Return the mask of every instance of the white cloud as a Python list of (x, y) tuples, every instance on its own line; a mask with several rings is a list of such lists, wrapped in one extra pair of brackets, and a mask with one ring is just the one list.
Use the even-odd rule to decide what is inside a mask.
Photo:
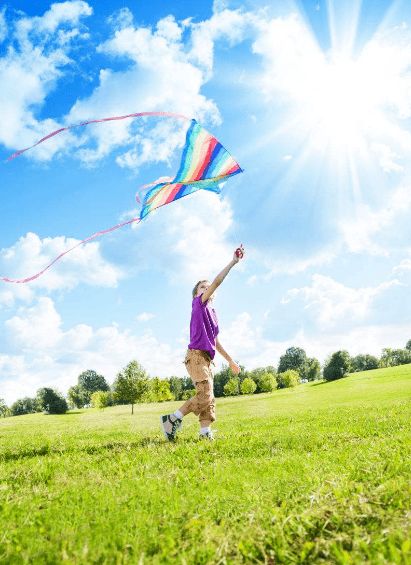
[(223, 328), (219, 337), (223, 346), (229, 354), (241, 364), (244, 364), (244, 360), (251, 354), (255, 354), (256, 349), (261, 340), (261, 328), (255, 326), (253, 322), (252, 317), (248, 312), (242, 312), (225, 328)]
[[(331, 263), (335, 259), (338, 254), (339, 246), (332, 247), (330, 246), (310, 256), (302, 258), (291, 258), (287, 256), (279, 259), (277, 257), (275, 260), (269, 259), (265, 256), (261, 258), (260, 263), (265, 265), (266, 273), (262, 275), (252, 275), (247, 281), (248, 286), (254, 285), (260, 279), (266, 282), (279, 275), (293, 275), (301, 273), (311, 268), (320, 266)], [(258, 251), (254, 254), (258, 255)]]
[[(155, 29), (129, 26), (115, 31), (113, 37), (100, 45), (98, 51), (116, 58), (128, 58), (130, 65), (125, 71), (114, 71), (104, 68), (100, 73), (100, 83), (88, 99), (78, 100), (71, 109), (67, 120), (74, 123), (92, 117), (125, 114), (131, 111), (165, 111), (179, 113), (204, 121), (208, 120), (215, 123), (219, 122), (219, 114), (214, 102), (201, 94), (201, 89), (206, 80), (202, 70), (190, 62), (182, 36), (185, 24), (178, 24), (171, 15), (158, 21)], [(184, 139), (181, 121), (169, 120), (162, 120), (159, 124), (150, 120), (144, 123), (145, 127), (141, 129), (142, 121), (107, 124), (102, 127), (88, 128), (85, 134), (95, 141), (96, 147), (79, 153), (80, 158), (89, 163), (96, 161), (109, 153), (113, 148), (130, 146), (117, 160), (118, 164), (134, 169), (145, 162), (168, 161), (176, 148), (182, 146)]]
[(223, 10), (217, 10), (209, 20), (196, 24), (192, 24), (192, 46), (190, 54), (190, 59), (194, 62), (202, 67), (206, 73), (211, 73), (213, 66), (213, 62), (214, 48), (216, 41), (224, 39), (229, 42), (231, 46), (242, 41), (254, 20), (252, 13), (247, 14), (237, 10), (221, 9)]
[(77, 0), (52, 4), (49, 10), (44, 13), (42, 17), (22, 18), (16, 23), (16, 36), (22, 42), (27, 41), (30, 34), (32, 33), (36, 35), (48, 33), (54, 33), (60, 25), (68, 24), (72, 26), (78, 25), (81, 18), (92, 15), (93, 11), (91, 7), (86, 2)]
[(387, 195), (387, 202), (378, 210), (374, 211), (366, 204), (359, 204), (356, 209), (354, 219), (344, 220), (340, 222), (340, 228), (344, 239), (349, 251), (356, 253), (364, 251), (372, 254), (381, 255), (387, 255), (387, 251), (385, 247), (375, 242), (374, 237), (379, 233), (392, 226), (393, 223), (399, 221), (400, 217), (408, 214), (411, 207), (411, 191), (409, 186), (400, 186), (391, 194)]
[(411, 324), (396, 324), (394, 325), (363, 325), (342, 332), (338, 331), (332, 332), (328, 331), (318, 334), (307, 334), (303, 331), (299, 331), (289, 339), (276, 341), (263, 339), (258, 342), (253, 353), (242, 357), (240, 362), (248, 368), (253, 368), (278, 364), (280, 356), (284, 354), (287, 348), (294, 346), (302, 347), (309, 357), (316, 357), (322, 364), (330, 354), (339, 350), (346, 350), (353, 356), (362, 353), (366, 353), (379, 356), (383, 348), (387, 347), (396, 348), (403, 348), (411, 333)]
[[(91, 242), (84, 246), (80, 246), (59, 261), (49, 270), (38, 279), (30, 283), (19, 285), (10, 285), (5, 287), (6, 283), (1, 283), (0, 302), (11, 306), (14, 297), (29, 301), (32, 296), (30, 293), (41, 288), (51, 291), (58, 289), (71, 289), (81, 283), (97, 286), (115, 287), (123, 275), (121, 270), (103, 259), (101, 255), (99, 242)], [(0, 250), (0, 272), (9, 278), (24, 278), (35, 274), (43, 269), (63, 252), (79, 243), (79, 240), (62, 236), (41, 239), (36, 233), (28, 233), (18, 240), (14, 245)]]
[(376, 154), (379, 160), (380, 165), (383, 171), (387, 173), (396, 172), (402, 172), (405, 168), (398, 163), (399, 156), (388, 145), (381, 143), (377, 143), (373, 142), (371, 146), (372, 151)]
[(260, 18), (255, 21), (257, 36), (252, 47), (255, 54), (261, 56), (264, 70), (257, 82), (256, 87), (261, 90), (268, 100), (280, 94), (285, 102), (290, 96), (292, 101), (303, 102), (307, 92), (312, 90), (316, 80), (313, 71), (319, 68), (325, 61), (325, 57), (319, 48), (308, 28), (297, 14), (292, 14), (286, 17), (275, 18), (270, 20)]
[[(263, 328), (264, 320), (258, 320), (252, 317), (249, 313), (243, 312), (221, 333), (221, 341), (226, 350), (242, 365), (249, 369), (271, 365), (277, 366), (280, 358), (290, 346), (302, 347), (309, 357), (316, 357), (322, 364), (329, 355), (336, 351), (346, 349), (352, 356), (362, 353), (369, 353), (378, 357), (384, 347), (399, 348), (404, 347), (411, 334), (411, 324), (363, 325), (341, 331), (338, 327), (334, 332), (328, 328), (323, 332), (306, 334), (302, 329), (290, 338), (275, 340), (265, 337)], [(216, 359), (217, 369), (225, 361), (217, 354)]]
[(149, 331), (136, 335), (121, 330), (114, 324), (95, 329), (85, 324), (79, 324), (65, 330), (61, 317), (50, 298), (41, 297), (32, 307), (19, 309), (18, 314), (9, 319), (5, 324), (7, 343), (19, 351), (19, 355), (0, 355), (0, 379), (1, 395), (9, 403), (22, 396), (32, 396), (40, 386), (51, 386), (65, 393), (70, 386), (76, 384), (78, 375), (84, 370), (92, 368), (105, 376), (109, 382), (113, 381), (118, 371), (135, 357), (152, 376), (185, 375), (183, 362), (184, 350), (183, 345), (172, 346), (162, 343)]
[(14, 285), (10, 285), (0, 281), (0, 307), (2, 306), (8, 308), (12, 307), (16, 301), (27, 302), (27, 303), (32, 301), (34, 294), (32, 289), (30, 285), (22, 284)]
[(402, 259), (400, 263), (394, 267), (392, 271), (393, 273), (402, 274), (406, 273), (410, 271), (411, 271), (411, 249), (409, 249), (408, 252), (408, 257)]
[(393, 271), (397, 273), (402, 273), (407, 271), (411, 271), (411, 259), (405, 259), (401, 261), (401, 262), (398, 266), (394, 267)]
[(234, 250), (234, 244), (229, 244), (230, 231), (233, 226), (233, 212), (229, 201), (209, 192), (200, 190), (191, 196), (185, 198), (184, 206), (170, 206), (168, 220), (165, 228), (166, 236), (164, 242), (164, 250), (168, 255), (173, 257), (171, 276), (178, 281), (185, 280), (194, 283), (201, 279), (215, 276), (231, 260)]
[(5, 16), (6, 9), (4, 6), (3, 8), (0, 12), (0, 43), (4, 41), (7, 36), (8, 32), (8, 28)]
[(128, 7), (123, 7), (109, 16), (107, 21), (112, 27), (116, 31), (123, 29), (127, 27), (131, 27), (133, 24), (133, 15)]
[[(144, 249), (140, 245), (136, 252), (139, 257), (133, 259), (134, 264), (139, 264), (143, 269), (148, 262), (151, 269), (159, 268), (168, 275), (169, 279), (174, 283), (188, 283), (193, 286), (198, 280), (215, 276), (232, 259), (233, 253), (238, 242), (234, 241), (232, 231), (234, 226), (233, 211), (229, 200), (205, 190), (200, 190), (167, 207), (167, 217), (165, 222), (162, 209), (153, 212), (143, 224), (133, 226), (135, 230), (144, 229), (145, 238)], [(128, 212), (125, 218), (136, 216), (136, 211), (132, 210)], [(236, 268), (243, 269), (241, 262)]]
[(61, 328), (61, 319), (54, 307), (54, 303), (50, 298), (42, 297), (38, 301), (33, 307), (20, 309), (21, 315), (14, 316), (5, 322), (5, 326), (14, 345), (23, 348), (21, 349), (44, 350), (52, 348), (60, 341), (62, 333)]
[[(0, 142), (9, 148), (21, 148), (36, 141), (50, 131), (62, 126), (53, 119), (39, 120), (35, 117), (36, 111), (41, 107), (63, 73), (63, 69), (72, 62), (69, 56), (73, 41), (83, 37), (76, 27), (80, 19), (91, 14), (93, 10), (84, 2), (75, 1), (55, 4), (41, 17), (20, 17), (15, 24), (14, 32), (10, 36), (10, 43), (6, 55), (0, 59), (0, 105), (2, 109), (2, 127), (0, 131)], [(30, 156), (40, 159), (48, 159), (69, 140), (74, 143), (74, 137), (69, 134), (62, 137), (58, 136), (49, 142), (32, 151)]]
[(137, 321), (142, 322), (146, 322), (154, 318), (155, 316), (155, 314), (148, 312), (142, 312), (136, 316)]
[(286, 304), (300, 296), (306, 304), (304, 307), (312, 310), (319, 326), (326, 328), (334, 325), (340, 320), (348, 317), (352, 320), (363, 320), (368, 314), (371, 306), (375, 298), (390, 288), (401, 283), (396, 279), (382, 283), (375, 287), (353, 288), (345, 286), (330, 277), (318, 274), (312, 275), (312, 285), (306, 287), (290, 289), (282, 299), (282, 303)]

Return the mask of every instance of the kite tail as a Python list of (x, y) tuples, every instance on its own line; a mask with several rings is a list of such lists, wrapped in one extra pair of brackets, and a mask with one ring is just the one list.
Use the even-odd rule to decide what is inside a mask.
[(103, 235), (121, 228), (125, 226), (136, 222), (139, 223), (142, 218), (138, 217), (116, 225), (104, 230), (99, 231), (95, 233), (83, 240), (79, 242), (72, 247), (66, 250), (59, 255), (50, 263), (43, 269), (39, 272), (29, 277), (21, 279), (11, 279), (7, 277), (0, 277), (0, 281), (11, 283), (25, 283), (30, 282), (38, 278), (64, 256), (72, 251), (78, 247), (91, 241)]
[(90, 120), (60, 128), (48, 134), (32, 145), (23, 149), (17, 151), (7, 158), (7, 161), (11, 161), (25, 152), (37, 146), (47, 140), (63, 132), (76, 128), (83, 127), (90, 124), (102, 123), (106, 122), (122, 120), (139, 117), (169, 117), (189, 121), (189, 118), (181, 114), (170, 112), (153, 111), (151, 112), (140, 112), (119, 116), (115, 116), (106, 118)]

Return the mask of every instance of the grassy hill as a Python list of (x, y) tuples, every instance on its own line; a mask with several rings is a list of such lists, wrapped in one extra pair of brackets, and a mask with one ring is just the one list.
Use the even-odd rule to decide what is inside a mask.
[(61, 416), (31, 415), (5, 419), (0, 422), (0, 563), (148, 563), (342, 563), (411, 563), (411, 365), (356, 374), (332, 383), (311, 383), (269, 394), (218, 399), (217, 442), (198, 442), (196, 418), (189, 416), (176, 444), (166, 444), (159, 430), (159, 415), (174, 410), (180, 403), (139, 405), (133, 417), (128, 406), (111, 407), (103, 411), (83, 410)]

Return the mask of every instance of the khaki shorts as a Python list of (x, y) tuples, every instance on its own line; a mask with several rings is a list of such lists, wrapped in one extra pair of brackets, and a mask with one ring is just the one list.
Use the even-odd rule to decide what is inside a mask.
[(211, 365), (212, 361), (208, 353), (202, 350), (188, 349), (184, 362), (186, 366), (188, 372), (193, 382), (193, 383), (200, 382), (206, 380), (210, 378), (213, 379), (213, 374), (211, 369)]
[(199, 416), (200, 424), (205, 427), (215, 420), (215, 401), (213, 387), (213, 374), (211, 368), (212, 361), (210, 357), (206, 352), (199, 350), (188, 350), (187, 352), (184, 363), (196, 389), (196, 395), (187, 401), (181, 409), (184, 414), (192, 412)]

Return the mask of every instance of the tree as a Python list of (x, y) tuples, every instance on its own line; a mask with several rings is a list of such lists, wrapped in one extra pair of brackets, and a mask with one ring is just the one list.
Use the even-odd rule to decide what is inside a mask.
[(171, 376), (168, 380), (170, 391), (173, 396), (176, 400), (180, 400), (182, 399), (183, 389), (183, 379), (176, 376)]
[(11, 415), (15, 416), (27, 414), (34, 413), (38, 410), (36, 399), (26, 397), (21, 399), (16, 400), (10, 407)]
[(300, 383), (300, 375), (296, 370), (290, 369), (278, 374), (277, 375), (278, 388), (288, 388), (296, 386)]
[(227, 396), (234, 396), (239, 394), (239, 379), (236, 377), (231, 377), (227, 382), (224, 387), (224, 395)]
[(146, 396), (146, 401), (153, 402), (160, 402), (174, 400), (174, 396), (171, 392), (169, 382), (166, 380), (156, 377), (149, 380), (149, 388), (148, 392)]
[(253, 379), (249, 378), (251, 377), (246, 377), (242, 382), (240, 386), (241, 394), (252, 394), (256, 391), (257, 386)]
[(112, 401), (112, 396), (111, 392), (107, 391), (97, 391), (91, 394), (91, 405), (96, 408), (101, 409), (103, 409), (111, 405)]
[(323, 373), (325, 380), (330, 381), (338, 379), (346, 376), (351, 370), (351, 360), (350, 356), (348, 352), (344, 350), (340, 350), (332, 354), (326, 362), (323, 371)]
[(99, 374), (93, 370), (86, 370), (79, 375), (78, 380), (78, 386), (83, 393), (86, 400), (85, 404), (90, 404), (91, 393), (99, 391), (109, 391), (110, 387), (106, 381), (105, 377)]
[(291, 347), (287, 349), (285, 354), (280, 357), (278, 369), (278, 373), (283, 373), (289, 369), (297, 371), (300, 376), (303, 371), (307, 361), (307, 357), (304, 349), (297, 347)]
[(0, 398), (0, 416), (5, 417), (6, 417), (7, 414), (9, 410), (3, 398)]
[(68, 406), (65, 398), (53, 389), (44, 387), (37, 391), (36, 400), (39, 409), (50, 414), (64, 414), (68, 410)]
[(300, 377), (309, 381), (317, 380), (321, 378), (321, 369), (320, 362), (315, 358), (307, 358), (306, 363), (301, 372)]
[(379, 362), (379, 367), (388, 367), (401, 365), (411, 363), (411, 352), (407, 349), (398, 349), (384, 348)]
[(353, 372), (357, 372), (370, 370), (378, 368), (379, 363), (377, 358), (375, 356), (367, 354), (359, 354), (351, 359), (351, 369)]
[(143, 401), (144, 397), (149, 391), (149, 379), (147, 373), (137, 361), (133, 360), (121, 371), (119, 372), (113, 385), (114, 397), (118, 404), (131, 404), (131, 413), (134, 414), (134, 404)]
[(276, 373), (276, 367), (270, 366), (258, 368), (253, 370), (248, 373), (249, 377), (253, 379), (257, 386), (256, 393), (270, 392), (277, 388)]
[(230, 379), (234, 376), (231, 370), (228, 365), (223, 364), (222, 369), (214, 375), (214, 395), (217, 397), (221, 397), (225, 395), (224, 388)]
[[(262, 371), (255, 375), (254, 370), (251, 374), (253, 379), (256, 383), (257, 387), (256, 389), (256, 393), (264, 393), (271, 392), (277, 388), (276, 373), (273, 373), (267, 370), (267, 371), (263, 369)], [(269, 367), (266, 368), (269, 369)]]
[(83, 408), (85, 405), (90, 403), (90, 397), (88, 391), (83, 390), (79, 385), (75, 385), (70, 387), (67, 394), (68, 400), (71, 405), (77, 408)]
[(407, 341), (406, 348), (409, 351), (411, 351), (411, 339)]

